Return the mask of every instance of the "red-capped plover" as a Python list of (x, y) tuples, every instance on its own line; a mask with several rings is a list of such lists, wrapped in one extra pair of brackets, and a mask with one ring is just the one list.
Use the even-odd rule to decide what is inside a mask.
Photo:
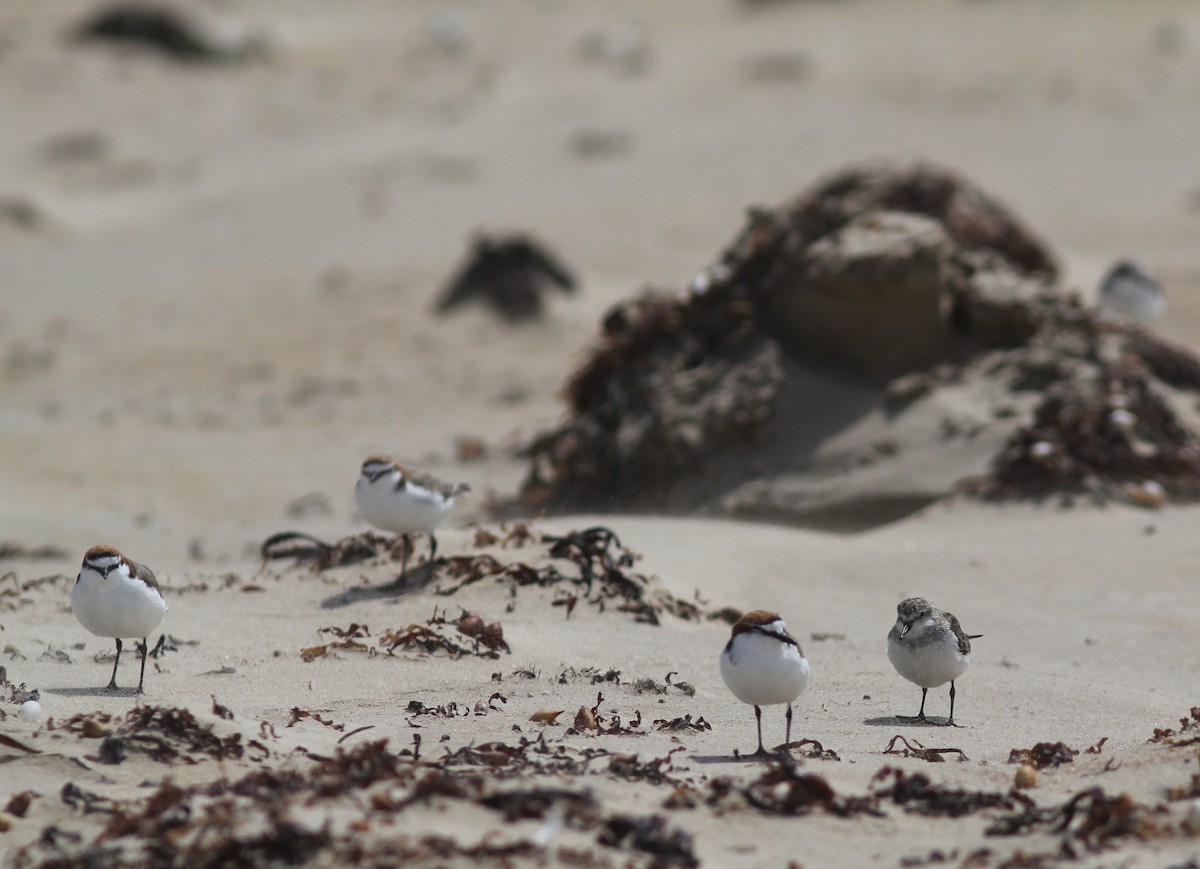
[(359, 511), (367, 522), (381, 530), (402, 534), (406, 544), (402, 562), (401, 579), (406, 575), (409, 534), (423, 532), (430, 537), (429, 562), (436, 557), (437, 543), (434, 531), (451, 510), (457, 496), (469, 490), (469, 485), (444, 483), (431, 475), (415, 472), (388, 457), (372, 456), (363, 462), (356, 486), (356, 500)]
[(142, 695), (146, 658), (148, 653), (147, 638), (168, 610), (155, 576), (148, 567), (129, 560), (113, 546), (94, 546), (85, 553), (81, 568), (71, 594), (71, 608), (80, 623), (89, 631), (97, 636), (114, 638), (116, 643), (116, 658), (108, 689), (117, 689), (116, 676), (122, 649), (122, 638), (139, 639), (137, 648), (141, 656), (141, 670), (137, 692)]
[(761, 705), (787, 704), (785, 751), (789, 745), (793, 713), (792, 704), (808, 686), (810, 672), (808, 663), (798, 643), (788, 632), (784, 622), (778, 614), (762, 610), (754, 610), (743, 615), (733, 626), (730, 639), (720, 655), (720, 670), (724, 682), (737, 699), (754, 706), (757, 724), (758, 740), (757, 755), (766, 755), (762, 740)]

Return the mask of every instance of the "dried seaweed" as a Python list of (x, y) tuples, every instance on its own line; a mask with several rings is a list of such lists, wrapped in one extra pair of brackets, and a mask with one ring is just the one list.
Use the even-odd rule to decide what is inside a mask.
[(982, 792), (948, 788), (933, 784), (929, 777), (922, 773), (908, 773), (895, 767), (883, 767), (872, 778), (872, 795), (879, 799), (889, 799), (908, 811), (924, 815), (944, 817), (961, 817), (986, 809), (1013, 809), (1018, 803), (1027, 804), (1028, 798), (1016, 793)]
[(4, 734), (0, 734), (0, 746), (11, 748), (30, 754), (37, 754), (42, 752), (38, 749), (32, 748)]
[(587, 667), (580, 669), (573, 667), (568, 667), (557, 675), (554, 679), (556, 684), (567, 685), (581, 680), (585, 680), (592, 685), (604, 683), (614, 683), (619, 684), (621, 672), (612, 668), (603, 671), (594, 667)]
[(46, 585), (52, 585), (56, 586), (65, 585), (70, 581), (68, 577), (62, 574), (55, 574), (19, 581), (15, 571), (10, 571), (0, 576), (0, 584), (4, 584), (0, 589), (0, 611), (14, 611), (21, 607), (31, 605), (35, 600), (28, 594)]
[(680, 828), (668, 828), (666, 819), (658, 815), (642, 816), (616, 815), (605, 822), (598, 836), (600, 844), (616, 848), (622, 847), (653, 855), (655, 866), (670, 866), (695, 867), (700, 865), (694, 851), (692, 835)]
[(602, 748), (578, 748), (560, 743), (552, 745), (546, 742), (543, 733), (534, 739), (522, 738), (514, 745), (496, 742), (465, 746), (433, 762), (441, 769), (460, 767), (486, 768), (493, 778), (505, 778), (530, 774), (547, 774), (557, 776), (581, 776), (588, 772), (593, 760), (611, 754)]
[(112, 814), (114, 802), (109, 798), (84, 790), (72, 782), (66, 782), (60, 792), (60, 797), (63, 803), (70, 808), (81, 810), (83, 814), (99, 813)]
[(136, 46), (155, 51), (163, 57), (179, 63), (203, 63), (228, 62), (248, 58), (254, 53), (250, 44), (238, 46), (222, 44), (183, 12), (165, 5), (161, 7), (148, 3), (118, 2), (102, 7), (77, 26), (74, 35), (77, 40), (128, 46)]
[(677, 787), (682, 784), (678, 779), (670, 774), (672, 770), (672, 757), (675, 753), (685, 750), (682, 745), (671, 750), (664, 756), (642, 762), (637, 754), (617, 754), (612, 756), (606, 772), (627, 781), (645, 782), (656, 785), (670, 784)]
[(40, 693), (39, 689), (29, 689), (23, 681), (18, 685), (8, 681), (6, 667), (0, 666), (0, 704), (7, 704), (20, 705), (30, 700), (40, 700)]
[(824, 778), (815, 774), (801, 773), (794, 760), (782, 755), (777, 763), (773, 763), (756, 779), (744, 787), (732, 783), (726, 779), (718, 779), (710, 784), (709, 805), (716, 805), (736, 796), (754, 808), (767, 814), (788, 816), (803, 815), (819, 810), (841, 817), (851, 817), (861, 814), (881, 816), (874, 797), (840, 797)]
[[(926, 748), (917, 740), (910, 741), (902, 735), (896, 735), (889, 742), (883, 753), (891, 755), (897, 755), (907, 758), (914, 757), (930, 762), (945, 762), (945, 754), (957, 754), (959, 762), (968, 761), (967, 757), (961, 749), (955, 748)], [(902, 748), (896, 748), (897, 742), (902, 743)]]
[(502, 813), (506, 822), (524, 819), (544, 819), (553, 806), (558, 806), (563, 813), (564, 819), (577, 822), (581, 825), (590, 824), (595, 816), (599, 814), (600, 804), (590, 792), (578, 792), (560, 788), (533, 788), (502, 791), (480, 798), (479, 804)]
[(1043, 829), (1063, 835), (1061, 846), (1064, 857), (1077, 857), (1074, 843), (1080, 843), (1088, 851), (1097, 851), (1115, 840), (1129, 837), (1146, 839), (1163, 833), (1163, 825), (1155, 818), (1165, 810), (1140, 804), (1126, 793), (1111, 797), (1100, 788), (1092, 788), (1076, 794), (1060, 807), (1040, 809), (1027, 798), (1022, 798), (1021, 812), (1000, 818), (988, 828), (987, 834), (1008, 836)]
[(264, 562), (285, 559), (294, 559), (298, 563), (308, 563), (310, 571), (315, 572), (356, 564), (378, 557), (384, 557), (392, 561), (401, 561), (404, 557), (404, 548), (410, 545), (402, 535), (386, 536), (369, 531), (349, 536), (331, 544), (302, 532), (284, 531), (271, 535), (260, 545), (260, 553)]
[(1072, 763), (1074, 758), (1079, 752), (1060, 742), (1053, 743), (1047, 742), (1041, 742), (1028, 749), (1012, 749), (1007, 760), (1009, 764), (1028, 764), (1038, 770), (1056, 767), (1068, 763)]
[(537, 536), (533, 532), (529, 522), (525, 521), (513, 522), (511, 527), (505, 522), (500, 522), (498, 534), (482, 527), (476, 527), (473, 544), (477, 548), (483, 548), (498, 545), (503, 549), (514, 548), (522, 548), (537, 541)]
[(702, 716), (693, 721), (690, 713), (671, 720), (657, 719), (652, 722), (657, 731), (678, 732), (685, 731), (692, 732), (700, 732), (713, 730), (711, 726)]
[(522, 562), (504, 564), (492, 555), (454, 556), (446, 559), (446, 572), (457, 582), (438, 589), (438, 595), (452, 595), (469, 585), (489, 578), (508, 585), (514, 594), (520, 588), (533, 586), (560, 590), (564, 584), (574, 589), (551, 604), (566, 605), (566, 601), (582, 599), (604, 612), (611, 605), (621, 612), (632, 614), (635, 622), (658, 625), (661, 613), (669, 613), (684, 620), (698, 620), (701, 616), (701, 607), (670, 595), (664, 589), (652, 587), (650, 578), (629, 570), (639, 557), (626, 548), (611, 529), (595, 526), (561, 535), (542, 535), (540, 542), (548, 545), (547, 555), (551, 558), (571, 562), (577, 570), (574, 574), (561, 572), (553, 563), (537, 568)]
[[(771, 438), (785, 402), (804, 399), (786, 391), (790, 364), (815, 356), (824, 365), (843, 363), (867, 343), (874, 321), (847, 312), (861, 310), (865, 273), (878, 280), (881, 305), (901, 297), (905, 318), (912, 316), (908, 284), (920, 284), (916, 297), (929, 302), (929, 321), (939, 322), (938, 303), (945, 304), (943, 333), (916, 341), (897, 366), (911, 370), (970, 349), (1018, 344), (1035, 329), (1040, 309), (1018, 293), (989, 295), (989, 284), (975, 274), (1001, 275), (1006, 286), (1047, 288), (1057, 269), (1044, 246), (993, 198), (963, 178), (934, 166), (861, 166), (843, 170), (779, 209), (752, 209), (741, 232), (716, 263), (702, 272), (686, 292), (646, 293), (615, 306), (604, 317), (593, 349), (565, 385), (568, 419), (527, 446), (530, 466), (521, 497), (527, 508), (630, 510), (645, 507), (688, 509), (708, 493), (681, 492), (683, 482), (701, 479), (715, 458)], [(938, 242), (927, 241), (917, 262), (901, 260), (892, 272), (881, 269), (874, 248), (864, 264), (847, 257), (832, 263), (835, 273), (822, 272), (830, 239), (853, 224), (866, 226), (887, 218), (929, 228)], [(818, 296), (821, 308), (807, 317), (793, 309), (796, 298)], [(848, 286), (859, 308), (836, 306)], [(757, 473), (743, 462), (742, 480)], [(823, 334), (844, 331), (845, 341)]]
[(340, 639), (338, 641), (305, 648), (300, 651), (301, 659), (305, 662), (311, 662), (336, 650), (364, 652), (369, 655), (373, 655), (377, 653), (375, 649), (358, 640), (370, 638), (368, 626), (364, 624), (353, 623), (346, 628), (340, 628), (335, 626), (319, 628), (317, 634), (330, 634)]
[(10, 542), (2, 542), (0, 546), (0, 559), (17, 560), (64, 559), (70, 556), (67, 551), (53, 545), (33, 546)]
[[(102, 744), (100, 758), (104, 763), (119, 764), (130, 750), (147, 754), (156, 761), (167, 763), (178, 761), (189, 764), (199, 763), (198, 755), (207, 756), (217, 760), (243, 758), (248, 747), (261, 752), (264, 758), (270, 754), (266, 747), (256, 740), (250, 740), (243, 745), (241, 733), (234, 733), (222, 738), (214, 733), (212, 725), (200, 724), (188, 709), (139, 705), (132, 708)], [(83, 717), (78, 725), (84, 736), (88, 734), (88, 722), (96, 719)], [(68, 720), (68, 729), (72, 729), (79, 715)]]
[(642, 723), (642, 715), (640, 710), (635, 711), (633, 719), (626, 726), (619, 715), (602, 712), (601, 709), (604, 699), (602, 692), (597, 692), (596, 703), (591, 707), (581, 707), (576, 715), (573, 726), (567, 733), (588, 731), (598, 735), (645, 736), (647, 732), (639, 729)]
[[(1178, 747), (1200, 743), (1200, 705), (1189, 710), (1189, 717), (1180, 718), (1180, 730), (1155, 728), (1153, 736), (1146, 741), (1150, 743), (1158, 743)], [(1186, 738), (1183, 734), (1189, 734)]]
[(819, 741), (811, 739), (802, 739), (779, 746), (775, 751), (780, 752), (785, 752), (793, 754), (798, 750), (808, 747), (808, 751), (802, 751), (799, 756), (808, 759), (841, 761), (840, 757), (835, 750), (825, 748)]

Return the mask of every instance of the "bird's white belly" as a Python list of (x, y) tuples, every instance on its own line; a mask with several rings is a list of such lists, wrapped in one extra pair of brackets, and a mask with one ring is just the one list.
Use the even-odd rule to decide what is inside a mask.
[(430, 532), (435, 529), (449, 511), (452, 501), (445, 500), (440, 495), (410, 486), (398, 492), (390, 483), (383, 481), (379, 484), (370, 485), (359, 484), (356, 488), (356, 498), (359, 511), (367, 522), (383, 530), (399, 533)]
[(752, 634), (740, 634), (734, 645), (732, 655), (721, 653), (720, 668), (722, 677), (730, 691), (742, 702), (760, 706), (793, 702), (809, 685), (809, 664), (796, 647), (769, 637)]
[(109, 578), (79, 581), (73, 588), (71, 597), (72, 609), (80, 623), (93, 634), (104, 637), (141, 639), (147, 637), (159, 623), (168, 609), (161, 595), (139, 582), (121, 582), (114, 575)]
[(959, 678), (968, 669), (969, 659), (958, 651), (958, 640), (951, 632), (931, 643), (913, 648), (888, 637), (888, 656), (897, 671), (908, 680), (924, 688), (934, 688)]

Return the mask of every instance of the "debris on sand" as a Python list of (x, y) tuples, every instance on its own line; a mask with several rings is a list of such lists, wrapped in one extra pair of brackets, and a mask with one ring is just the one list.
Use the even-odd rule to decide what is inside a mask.
[[(384, 739), (336, 749), (333, 757), (313, 757), (286, 769), (259, 768), (242, 775), (199, 784), (178, 784), (167, 777), (150, 792), (131, 800), (109, 799), (68, 783), (59, 796), (72, 813), (99, 813), (106, 817), (101, 831), (87, 836), (52, 824), (35, 840), (10, 856), (14, 867), (185, 865), (196, 867), (290, 865), (513, 865), (521, 857), (520, 865), (613, 865), (606, 852), (651, 858), (644, 866), (699, 866), (690, 834), (658, 815), (637, 816), (605, 809), (589, 789), (566, 787), (557, 779), (550, 785), (511, 784), (493, 773), (490, 747), (465, 748), (439, 761), (419, 762), (405, 752), (392, 752)], [(534, 820), (590, 837), (597, 848), (589, 847), (588, 839), (576, 838), (579, 845), (550, 847), (548, 837), (496, 836), (490, 832), (477, 841), (469, 831), (450, 836), (409, 834), (390, 830), (399, 814), (433, 805), (443, 811), (446, 804), (473, 805), (500, 815), (507, 822)], [(509, 752), (513, 758), (546, 749), (543, 743), (527, 743)]]
[(1019, 425), (994, 460), (987, 478), (967, 484), (967, 489), (990, 499), (1086, 495), (1097, 501), (1121, 500), (1147, 507), (1160, 507), (1168, 498), (1189, 502), (1200, 498), (1200, 443), (1195, 432), (1196, 416), (1176, 394), (1186, 391), (1200, 396), (1200, 363), (1192, 354), (1132, 325), (1105, 321), (1090, 310), (1064, 303), (1055, 308), (1042, 331), (1022, 349), (989, 355), (979, 363), (990, 366), (993, 375), (1008, 379), (1012, 391), (1032, 390), (1041, 396), (1030, 421)]
[[(834, 515), (840, 485), (851, 508), (875, 497), (880, 519), (861, 509), (858, 522), (887, 521), (957, 490), (956, 481), (971, 478), (966, 490), (991, 498), (1025, 498), (1067, 492), (1144, 504), (1200, 497), (1200, 456), (1194, 443), (1192, 413), (1174, 394), (1181, 390), (1200, 394), (1200, 359), (1133, 324), (1086, 307), (1057, 284), (1057, 267), (1046, 245), (992, 197), (956, 174), (932, 165), (880, 165), (845, 169), (781, 208), (751, 210), (746, 226), (725, 253), (680, 293), (645, 292), (610, 309), (588, 356), (566, 382), (567, 419), (526, 446), (530, 466), (520, 497), (524, 509), (697, 511), (804, 523), (818, 509)], [(819, 451), (867, 414), (909, 438)], [(966, 444), (950, 460), (906, 465), (932, 439)], [(941, 393), (969, 394), (979, 420), (947, 419)], [(896, 470), (870, 476), (870, 465)], [(885, 491), (880, 481), (907, 479)]]
[(1189, 717), (1180, 717), (1180, 731), (1168, 728), (1154, 728), (1154, 734), (1147, 742), (1152, 743), (1160, 743), (1172, 746), (1184, 746), (1200, 744), (1200, 706), (1190, 708)]
[(481, 235), (475, 239), (467, 260), (449, 282), (437, 306), (438, 312), (445, 312), (476, 298), (484, 299), (503, 317), (512, 322), (536, 318), (544, 312), (543, 294), (554, 288), (570, 293), (576, 290), (575, 278), (558, 259), (533, 238), (523, 235), (495, 238)]
[(624, 546), (612, 530), (602, 526), (595, 526), (558, 535), (543, 534), (539, 542), (548, 545), (547, 558), (572, 565), (562, 571), (553, 562), (537, 567), (525, 562), (503, 563), (490, 553), (465, 556), (453, 556), (446, 559), (446, 571), (456, 582), (438, 589), (439, 595), (452, 595), (467, 586), (489, 578), (507, 584), (515, 598), (518, 588), (533, 586), (552, 589), (560, 595), (551, 605), (564, 605), (569, 614), (580, 600), (604, 612), (610, 605), (620, 612), (631, 614), (635, 622), (659, 626), (661, 614), (668, 613), (684, 620), (700, 620), (702, 613), (698, 605), (674, 596), (646, 576), (630, 569), (639, 557)]
[(1012, 764), (1020, 763), (1031, 766), (1037, 770), (1056, 767), (1068, 763), (1072, 763), (1078, 751), (1071, 748), (1062, 742), (1040, 742), (1028, 749), (1011, 749), (1007, 763)]
[(261, 40), (249, 39), (238, 43), (226, 42), (207, 32), (196, 23), (173, 8), (145, 3), (130, 2), (113, 4), (97, 12), (75, 30), (77, 40), (138, 46), (152, 50), (171, 60), (182, 63), (230, 62), (247, 59), (263, 51)]
[(842, 172), (778, 210), (752, 210), (745, 228), (721, 258), (681, 294), (645, 293), (612, 309), (603, 320), (597, 345), (567, 383), (568, 420), (530, 444), (531, 469), (522, 494), (527, 506), (619, 509), (668, 503), (679, 479), (699, 476), (715, 456), (777, 437), (776, 424), (805, 396), (786, 386), (806, 364), (834, 365), (879, 382), (944, 360), (966, 358), (980, 348), (1022, 342), (1036, 329), (1039, 313), (1032, 301), (1053, 294), (1054, 263), (1045, 247), (985, 193), (954, 174), (924, 164), (913, 167), (865, 167)]
[(289, 558), (308, 563), (312, 572), (320, 572), (328, 569), (351, 565), (382, 556), (394, 562), (403, 559), (409, 544), (399, 535), (382, 535), (369, 531), (345, 537), (332, 544), (320, 540), (303, 532), (285, 531), (271, 535), (260, 546), (260, 553), (264, 562)]

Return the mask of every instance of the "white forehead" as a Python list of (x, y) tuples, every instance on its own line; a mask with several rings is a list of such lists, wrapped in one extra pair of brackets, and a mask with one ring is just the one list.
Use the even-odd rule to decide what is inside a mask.
[(764, 623), (760, 626), (761, 630), (780, 636), (785, 636), (787, 631), (785, 622), (780, 617), (772, 621)]
[(86, 562), (86, 566), (101, 568), (108, 568), (113, 567), (121, 563), (121, 558), (115, 555), (108, 554), (89, 558)]
[(392, 471), (396, 470), (394, 464), (381, 462), (372, 462), (364, 465), (362, 469), (362, 473), (374, 474), (383, 471)]

